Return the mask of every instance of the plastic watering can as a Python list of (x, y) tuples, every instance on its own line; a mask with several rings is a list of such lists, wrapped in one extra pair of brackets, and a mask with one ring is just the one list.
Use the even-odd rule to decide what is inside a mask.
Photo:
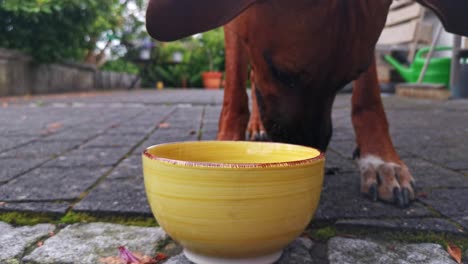
[[(403, 65), (390, 55), (385, 55), (385, 60), (393, 66), (407, 82), (412, 83), (416, 83), (418, 79), (423, 67), (426, 60), (427, 59), (423, 56), (430, 51), (430, 47), (424, 47), (418, 51), (415, 57), (413, 64), (408, 67)], [(423, 80), (424, 83), (428, 83), (443, 84), (448, 88), (450, 84), (451, 57), (443, 57), (441, 58), (431, 58), (426, 74)], [(435, 51), (445, 51), (452, 50), (452, 47), (443, 46), (435, 47)]]

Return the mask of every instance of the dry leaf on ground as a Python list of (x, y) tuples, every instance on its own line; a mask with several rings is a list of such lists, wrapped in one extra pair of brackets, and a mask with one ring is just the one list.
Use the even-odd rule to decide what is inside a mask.
[(64, 126), (61, 123), (57, 122), (56, 122), (47, 125), (45, 130), (43, 132), (44, 135), (47, 135), (55, 133)]
[(100, 262), (103, 264), (159, 264), (161, 260), (158, 260), (149, 256), (143, 255), (137, 252), (133, 254), (140, 259), (139, 260), (138, 262), (126, 262), (119, 256), (113, 256), (102, 258), (100, 258)]
[(100, 263), (105, 264), (126, 264), (120, 257), (116, 256), (112, 256), (110, 257), (100, 258)]
[(52, 123), (47, 125), (47, 129), (52, 130), (57, 130), (63, 127), (64, 126), (60, 123), (58, 122), (54, 122), (56, 123)]
[(158, 253), (155, 257), (151, 257), (143, 254), (139, 252), (132, 252), (125, 248), (122, 245), (119, 249), (119, 256), (112, 256), (99, 259), (102, 264), (158, 264), (167, 259), (167, 255), (162, 253)]
[(159, 128), (169, 128), (170, 126), (170, 124), (165, 122), (159, 124)]
[(162, 261), (167, 259), (169, 257), (166, 254), (162, 253), (157, 253), (155, 257), (154, 256), (154, 261), (155, 259), (156, 263), (158, 263)]
[(460, 248), (457, 246), (453, 244), (449, 243), (447, 246), (447, 251), (454, 260), (459, 264), (461, 264), (462, 253)]

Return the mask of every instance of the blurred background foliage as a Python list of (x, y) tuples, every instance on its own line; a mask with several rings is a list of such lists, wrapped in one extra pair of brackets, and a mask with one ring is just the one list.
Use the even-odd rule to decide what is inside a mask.
[[(224, 34), (222, 29), (218, 28), (201, 34), (173, 42), (165, 43), (159, 43), (155, 50), (153, 59), (154, 63), (149, 68), (146, 81), (153, 82), (162, 81), (166, 86), (173, 87), (180, 87), (184, 86), (193, 87), (202, 87), (202, 83), (201, 74), (206, 71), (219, 71), (224, 72), (225, 63), (224, 48)], [(177, 53), (182, 54), (182, 61), (174, 64), (173, 55)], [(186, 84), (183, 85), (184, 80)]]
[[(146, 32), (144, 17), (147, 0), (0, 0), (0, 47), (18, 50), (32, 56), (37, 63), (48, 63), (70, 61), (89, 63), (105, 70), (133, 73), (141, 75), (143, 86), (154, 87), (158, 80), (171, 87), (201, 87), (201, 73), (205, 71), (224, 71), (224, 34), (221, 28), (173, 42), (164, 43), (151, 40), (151, 59), (143, 61), (140, 57), (141, 47), (150, 40)], [(181, 61), (174, 61), (175, 53), (182, 57)]]

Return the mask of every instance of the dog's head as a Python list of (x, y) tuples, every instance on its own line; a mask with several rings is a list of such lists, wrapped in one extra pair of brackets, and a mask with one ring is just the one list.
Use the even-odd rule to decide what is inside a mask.
[[(230, 21), (251, 5), (258, 1), (255, 0), (150, 0), (148, 7), (146, 16), (148, 33), (156, 39), (163, 41), (170, 41), (182, 38), (197, 33), (209, 30), (223, 25)], [(443, 23), (447, 31), (457, 34), (468, 36), (468, 17), (466, 13), (468, 9), (468, 0), (416, 0), (431, 9), (437, 14)]]

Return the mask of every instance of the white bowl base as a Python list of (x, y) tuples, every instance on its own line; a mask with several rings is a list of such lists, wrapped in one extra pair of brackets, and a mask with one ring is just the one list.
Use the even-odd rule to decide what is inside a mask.
[(257, 257), (249, 258), (236, 259), (228, 258), (224, 258), (212, 257), (198, 254), (184, 248), (184, 255), (191, 261), (197, 264), (271, 264), (278, 260), (282, 256), (282, 251), (279, 251), (272, 254)]

